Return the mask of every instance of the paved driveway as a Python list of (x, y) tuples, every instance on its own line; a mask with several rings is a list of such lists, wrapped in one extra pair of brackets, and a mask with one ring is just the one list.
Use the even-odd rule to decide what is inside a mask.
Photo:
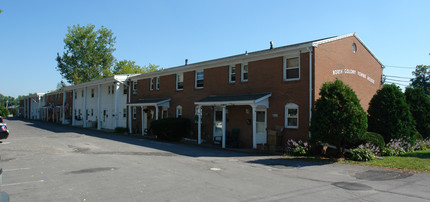
[(217, 149), (206, 148), (197, 146), (153, 141), (52, 124), (43, 122), (6, 119), (11, 135), (0, 146), (0, 167), (4, 168), (3, 181), (0, 190), (9, 193), (12, 201), (430, 201), (430, 175), (425, 173), (412, 173), (358, 166), (315, 163), (284, 159), (278, 156), (258, 156)]

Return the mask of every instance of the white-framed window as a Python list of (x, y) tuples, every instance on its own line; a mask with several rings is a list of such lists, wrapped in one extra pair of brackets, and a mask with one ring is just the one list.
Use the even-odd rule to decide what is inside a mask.
[(108, 86), (108, 93), (109, 95), (111, 91), (111, 87), (109, 86)]
[(84, 97), (84, 90), (82, 90), (81, 93), (81, 97)]
[(95, 110), (91, 109), (91, 116), (94, 116), (94, 111)]
[(283, 67), (284, 66), (283, 76), (284, 81), (297, 80), (301, 79), (300, 78), (300, 61), (299, 57), (284, 57)]
[(155, 79), (151, 78), (150, 79), (150, 91), (153, 91), (153, 87), (154, 83), (153, 80)]
[(289, 103), (285, 105), (285, 128), (298, 128), (299, 120), (299, 108), (297, 104), (291, 103)]
[(113, 84), (111, 90), (112, 90), (111, 92), (113, 95), (115, 90), (114, 86)]
[(136, 119), (136, 113), (137, 115), (136, 111), (136, 108), (138, 107), (132, 107), (132, 115), (133, 119)]
[(159, 90), (160, 78), (161, 77), (156, 77), (156, 90)]
[(181, 118), (182, 116), (182, 106), (180, 105), (179, 104), (176, 108), (176, 118)]
[(236, 67), (235, 65), (231, 65), (229, 68), (229, 83), (235, 83), (236, 81)]
[(183, 90), (183, 84), (184, 78), (183, 73), (179, 73), (181, 74), (177, 74), (176, 77), (176, 90)]
[(264, 110), (257, 110), (256, 113), (256, 133), (259, 134), (266, 134), (266, 111)]
[(202, 70), (200, 71), (196, 71), (195, 74), (195, 88), (199, 89), (204, 87), (204, 71)]
[(248, 80), (248, 64), (241, 64), (241, 81), (243, 82), (247, 82)]
[(124, 108), (123, 111), (123, 117), (126, 118), (127, 116), (127, 108)]
[(95, 89), (91, 89), (91, 97), (93, 98), (94, 97)]
[(133, 86), (132, 84), (133, 88), (132, 87), (133, 94), (136, 94), (137, 92), (137, 81), (131, 81), (133, 82)]

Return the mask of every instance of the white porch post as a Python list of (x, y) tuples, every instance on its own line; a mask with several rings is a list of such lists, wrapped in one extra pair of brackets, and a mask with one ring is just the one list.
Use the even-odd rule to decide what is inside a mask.
[(76, 122), (75, 124), (76, 121), (75, 120), (76, 113), (75, 112), (76, 103), (75, 100), (76, 92), (77, 91), (73, 90), (72, 101), (73, 99), (72, 103), (73, 101), (72, 112), (72, 126), (75, 126)]
[(202, 106), (199, 105), (198, 108), (197, 112), (198, 114), (198, 144), (201, 144), (202, 140), (201, 142), (201, 128), (202, 120), (201, 122), (202, 114)]
[(84, 113), (83, 120), (83, 127), (86, 128), (87, 126), (87, 87), (85, 87), (84, 90), (84, 102), (83, 115)]
[(159, 114), (158, 110), (159, 111), (157, 103), (155, 106), (156, 120), (158, 120), (158, 112)]
[(117, 82), (115, 84), (115, 113), (114, 111), (115, 117), (115, 127), (116, 129), (119, 125), (119, 92), (120, 84), (121, 83)]
[(100, 83), (98, 86), (98, 95), (97, 99), (98, 97), (97, 106), (97, 129), (100, 130), (102, 129), (102, 112), (101, 107), (102, 103), (100, 102), (102, 102), (101, 85)]
[(63, 100), (62, 107), (63, 105), (62, 109), (62, 113), (61, 111), (62, 115), (62, 123), (64, 126), (65, 122), (65, 112), (66, 108), (65, 110), (66, 95), (66, 91), (63, 91)]
[(253, 148), (255, 149), (257, 148), (256, 139), (256, 106), (251, 106), (252, 108), (252, 120), (253, 136)]
[(144, 106), (140, 107), (142, 112), (142, 136), (145, 135), (145, 127), (146, 129), (145, 122), (145, 117), (146, 113), (145, 112), (145, 108), (142, 107)]
[(132, 114), (132, 108), (129, 104), (128, 109), (128, 121), (129, 133), (132, 134), (132, 118), (131, 120)]
[(225, 148), (226, 146), (226, 106), (224, 106), (226, 105), (222, 106), (222, 148)]
[(38, 113), (36, 110), (37, 115), (37, 119), (40, 120), (40, 116), (41, 102), (41, 96), (38, 96)]

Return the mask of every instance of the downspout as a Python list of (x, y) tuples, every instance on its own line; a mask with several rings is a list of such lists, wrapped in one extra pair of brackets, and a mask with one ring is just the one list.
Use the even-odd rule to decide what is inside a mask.
[[(309, 52), (309, 126), (311, 126), (312, 111), (313, 101), (312, 97), (313, 98), (312, 94), (313, 92), (312, 85), (313, 81), (312, 66), (313, 46), (309, 47), (307, 49)], [(309, 140), (311, 137), (311, 133), (309, 130)]]

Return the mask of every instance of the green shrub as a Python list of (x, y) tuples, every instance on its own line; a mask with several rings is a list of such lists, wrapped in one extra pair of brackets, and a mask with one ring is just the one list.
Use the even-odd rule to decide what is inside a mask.
[(8, 109), (6, 107), (2, 106), (0, 106), (0, 116), (4, 117), (8, 117), (9, 113)]
[(406, 101), (410, 108), (410, 110), (414, 119), (416, 123), (415, 127), (416, 127), (417, 131), (425, 138), (430, 137), (430, 98), (429, 96), (425, 94), (424, 90), (420, 88), (406, 88), (405, 95), (406, 97)]
[(369, 149), (363, 147), (359, 147), (355, 149), (352, 149), (351, 151), (352, 157), (352, 160), (359, 161), (367, 161), (374, 160), (375, 158), (375, 154)]
[(372, 132), (368, 132), (360, 139), (364, 142), (362, 143), (370, 143), (374, 145), (379, 147), (380, 148), (384, 148), (385, 144), (385, 142), (383, 136), (377, 133)]
[(122, 133), (127, 132), (127, 128), (121, 127), (116, 127), (115, 129), (115, 133)]
[(340, 149), (349, 146), (349, 147), (358, 145), (361, 139), (365, 134), (367, 130), (367, 117), (354, 91), (340, 80), (337, 80), (333, 82), (324, 83), (319, 93), (320, 97), (315, 103), (315, 107), (312, 114), (310, 130), (315, 141), (319, 141), (335, 145), (338, 149), (339, 152), (344, 152)]
[(415, 126), (415, 122), (412, 117), (408, 104), (406, 103), (406, 99), (400, 88), (394, 84), (384, 85), (382, 89), (378, 90), (370, 102), (368, 112), (368, 122), (369, 126), (368, 130), (374, 132), (381, 134), (384, 138), (385, 142), (388, 142), (392, 139), (397, 139), (402, 138), (408, 141), (409, 143), (414, 144), (414, 136), (416, 132)]
[(396, 156), (401, 155), (406, 153), (406, 151), (401, 147), (396, 147), (388, 146), (384, 148), (383, 147), (381, 154), (384, 156)]
[(159, 139), (171, 141), (179, 141), (186, 135), (190, 132), (191, 128), (191, 122), (189, 119), (183, 118), (168, 118), (166, 119), (156, 120), (151, 122), (150, 130)]

